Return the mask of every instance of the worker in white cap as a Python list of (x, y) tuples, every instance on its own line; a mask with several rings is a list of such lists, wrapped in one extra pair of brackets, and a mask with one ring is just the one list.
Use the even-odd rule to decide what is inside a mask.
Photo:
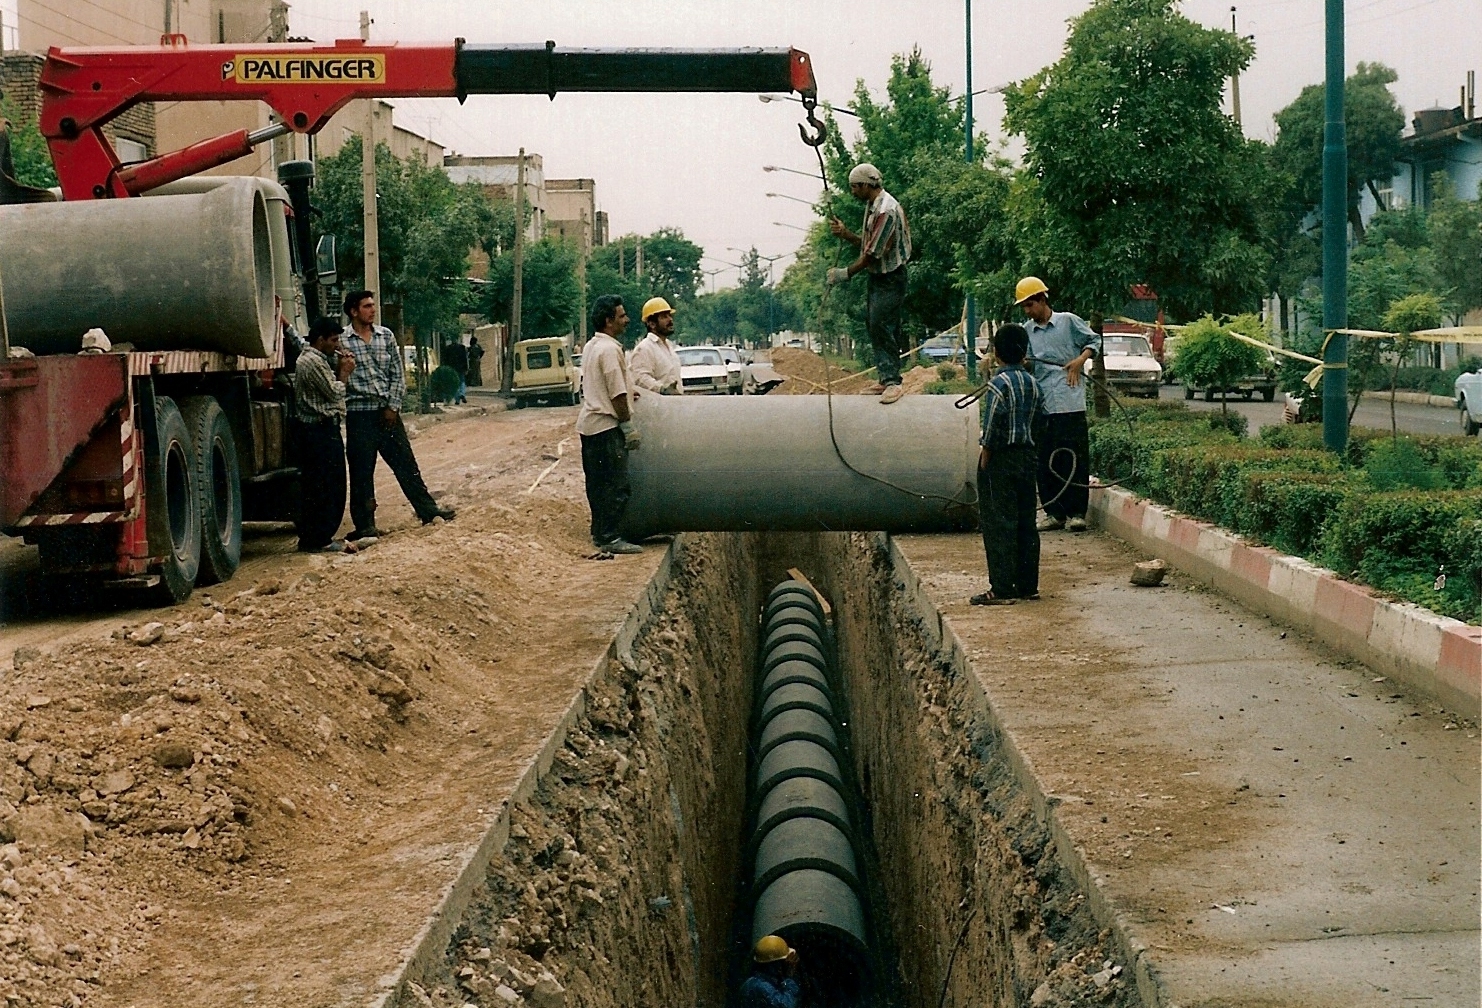
[(867, 332), (873, 347), (879, 384), (871, 392), (879, 392), (881, 404), (895, 403), (902, 395), (900, 357), (905, 348), (902, 344), (901, 312), (907, 289), (907, 263), (911, 255), (911, 238), (906, 214), (897, 200), (883, 188), (882, 176), (873, 164), (860, 163), (851, 170), (849, 180), (851, 194), (866, 205), (861, 234), (855, 234), (835, 216), (829, 221), (832, 233), (860, 249), (858, 258), (848, 266), (831, 268), (826, 277), (830, 285), (846, 282), (862, 270), (868, 273)]
[(641, 318), (649, 332), (632, 350), (628, 360), (630, 379), (636, 386), (664, 395), (682, 395), (681, 363), (671, 340), (674, 330), (674, 311), (665, 298), (656, 296), (647, 300), (641, 310)]
[(799, 959), (797, 951), (789, 947), (784, 939), (776, 935), (766, 935), (755, 944), (753, 952), (753, 972), (743, 983), (740, 994), (741, 1008), (799, 1008), (801, 993), (799, 983), (794, 977)]

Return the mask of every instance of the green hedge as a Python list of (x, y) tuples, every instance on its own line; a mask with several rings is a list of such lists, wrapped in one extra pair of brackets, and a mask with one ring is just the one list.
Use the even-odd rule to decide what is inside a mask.
[[(1482, 623), (1482, 441), (1456, 436), (1406, 436), (1396, 445), (1388, 431), (1352, 428), (1348, 452), (1341, 459), (1323, 450), (1320, 427), (1297, 425), (1264, 428), (1256, 441), (1241, 439), (1179, 402), (1134, 406), (1091, 425), (1092, 470), (1099, 476), (1192, 516), (1219, 524), (1259, 542), (1330, 567), (1343, 576), (1457, 618)], [(1440, 591), (1432, 587), (1443, 567), (1448, 578)], [(1435, 486), (1430, 491), (1390, 487)]]

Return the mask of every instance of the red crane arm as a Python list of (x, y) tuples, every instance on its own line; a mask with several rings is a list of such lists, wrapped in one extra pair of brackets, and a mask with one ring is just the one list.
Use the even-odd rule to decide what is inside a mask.
[[(559, 91), (796, 91), (811, 100), (817, 93), (809, 55), (794, 49), (654, 50), (558, 49), (555, 44), (498, 46), (451, 43), (370, 43), (355, 38), (322, 45), (309, 43), (191, 45), (172, 35), (161, 46), (108, 48), (52, 48), (39, 79), (43, 95), (40, 129), (46, 136), (65, 199), (80, 199), (130, 196), (247, 154), (255, 143), (284, 132), (315, 133), (347, 102), (359, 98), (454, 97), (485, 93), (554, 95)], [(123, 166), (102, 133), (102, 126), (129, 108), (145, 101), (263, 100), (276, 112), (283, 125), (251, 133), (241, 129), (135, 165)]]

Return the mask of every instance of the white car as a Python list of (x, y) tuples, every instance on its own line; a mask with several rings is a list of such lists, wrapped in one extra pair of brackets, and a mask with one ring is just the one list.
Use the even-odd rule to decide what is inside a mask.
[[(1146, 337), (1128, 333), (1107, 333), (1102, 340), (1106, 381), (1114, 390), (1130, 395), (1138, 395), (1154, 399), (1158, 398), (1163, 372)], [(1085, 374), (1091, 375), (1095, 362), (1088, 360), (1084, 366)]]
[(1463, 433), (1467, 435), (1478, 434), (1482, 427), (1482, 368), (1474, 368), (1470, 371), (1460, 374), (1454, 382), (1454, 395), (1455, 403), (1460, 413), (1460, 421)]
[(730, 394), (738, 395), (743, 393), (747, 384), (746, 379), (747, 366), (740, 351), (736, 347), (722, 345), (715, 348), (720, 352), (728, 372), (728, 389)]
[[(731, 394), (731, 370), (727, 365), (720, 348), (707, 346), (677, 348), (681, 369), (681, 380), (684, 394)], [(738, 369), (738, 390), (740, 374)]]

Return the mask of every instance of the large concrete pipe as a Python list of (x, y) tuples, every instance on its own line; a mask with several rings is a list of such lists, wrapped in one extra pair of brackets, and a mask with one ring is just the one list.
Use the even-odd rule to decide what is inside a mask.
[(832, 679), (832, 670), (821, 648), (804, 640), (794, 640), (778, 644), (764, 655), (761, 673), (764, 679), (771, 669), (785, 662), (794, 661), (807, 662), (814, 665)]
[(753, 885), (756, 892), (762, 892), (777, 878), (792, 871), (809, 868), (825, 871), (840, 878), (861, 898), (863, 892), (851, 839), (845, 832), (825, 820), (809, 817), (795, 817), (780, 822), (762, 835), (756, 850), (753, 873)]
[(799, 952), (806, 969), (823, 967), (819, 980), (827, 983), (839, 997), (837, 1003), (852, 1004), (869, 987), (871, 974), (868, 932), (863, 907), (857, 893), (836, 874), (814, 868), (805, 868), (776, 877), (756, 898), (752, 918), (752, 943), (769, 934), (778, 934)]
[(849, 836), (853, 836), (853, 818), (847, 802), (839, 792), (825, 781), (809, 777), (798, 777), (783, 782), (774, 787), (758, 805), (754, 837), (761, 838), (781, 822), (798, 817), (807, 817), (829, 822)]
[(762, 701), (757, 723), (763, 724), (776, 715), (789, 710), (810, 710), (833, 721), (837, 721), (830, 696), (814, 684), (803, 682), (790, 682), (770, 691)]
[(786, 741), (775, 747), (759, 760), (754, 783), (754, 802), (761, 803), (771, 789), (788, 780), (800, 777), (810, 777), (824, 782), (844, 794), (844, 777), (838, 762), (829, 750), (816, 742), (805, 740)]
[(144, 198), (0, 206), (0, 272), (6, 276), (6, 305), (11, 342), (39, 354), (78, 352), (84, 332), (101, 326), (115, 344), (128, 343), (138, 350), (210, 350), (256, 358), (268, 356), (274, 346), (274, 269), (266, 205), (260, 188), (253, 181), (233, 179), (208, 191)]
[(828, 698), (831, 706), (833, 705), (833, 686), (828, 675), (823, 669), (811, 662), (791, 661), (780, 663), (772, 668), (766, 673), (758, 690), (758, 710), (764, 709), (771, 697), (775, 692), (792, 684), (806, 684)]
[(760, 761), (777, 746), (796, 740), (805, 740), (813, 742), (828, 750), (839, 760), (843, 756), (836, 731), (830, 719), (814, 711), (805, 709), (793, 709), (778, 712), (763, 720), (757, 740), (757, 756)]
[(947, 396), (909, 396), (887, 407), (872, 397), (834, 396), (832, 430), (825, 396), (671, 397), (641, 395), (633, 413), (643, 445), (629, 457), (631, 492), (621, 531), (630, 541), (669, 531), (837, 531), (944, 532), (976, 526), (975, 474), (978, 426), (976, 409), (957, 410)]
[(814, 610), (821, 622), (825, 620), (825, 614), (818, 598), (810, 587), (798, 581), (785, 581), (770, 592), (763, 613), (763, 621), (767, 619), (775, 608), (784, 604), (794, 604), (801, 603)]
[(826, 645), (820, 632), (811, 625), (802, 623), (783, 622), (777, 625), (769, 624), (765, 630), (765, 639), (763, 644), (762, 653), (767, 655), (784, 644), (796, 642), (807, 643), (822, 652)]

